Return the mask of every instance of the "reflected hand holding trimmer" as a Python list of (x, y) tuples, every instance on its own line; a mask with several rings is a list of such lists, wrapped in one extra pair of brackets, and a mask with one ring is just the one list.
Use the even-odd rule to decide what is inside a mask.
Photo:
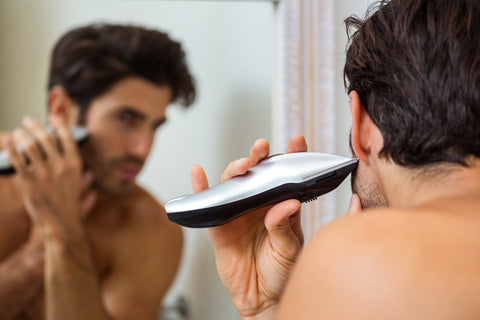
[[(10, 163), (7, 150), (0, 151), (0, 175), (14, 174), (15, 170)], [(86, 128), (81, 126), (72, 126), (70, 129), (72, 134), (75, 141), (79, 144), (85, 141), (88, 137), (88, 132)], [(53, 133), (53, 129), (50, 125), (46, 125), (47, 130)], [(21, 152), (20, 148), (16, 148), (20, 150)]]

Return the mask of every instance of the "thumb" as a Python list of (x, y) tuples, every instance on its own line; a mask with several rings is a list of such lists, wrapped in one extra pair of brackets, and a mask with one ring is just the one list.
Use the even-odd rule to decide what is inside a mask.
[(361, 213), (362, 209), (363, 211), (361, 201), (358, 195), (357, 194), (353, 194), (351, 199), (349, 209), (348, 209), (346, 214), (347, 216), (351, 215), (355, 215)]
[(289, 259), (294, 260), (302, 245), (302, 240), (297, 237), (292, 227), (290, 218), (295, 215), (299, 215), (301, 203), (297, 200), (287, 200), (272, 207), (268, 212), (265, 218), (265, 227), (267, 230), (273, 248), (283, 256)]

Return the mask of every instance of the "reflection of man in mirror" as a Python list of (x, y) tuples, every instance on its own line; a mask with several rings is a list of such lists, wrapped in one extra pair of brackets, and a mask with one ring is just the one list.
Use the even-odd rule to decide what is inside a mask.
[[(91, 25), (73, 30), (62, 37), (55, 47), (51, 62), (48, 102), (49, 108), (48, 119), (56, 133), (57, 140), (34, 120), (25, 117), (22, 128), (3, 138), (4, 148), (8, 149), (17, 174), (0, 178), (0, 319), (157, 319), (162, 299), (173, 279), (179, 264), (182, 245), (181, 229), (167, 220), (163, 207), (148, 193), (134, 182), (150, 151), (156, 131), (165, 121), (166, 108), (173, 100), (189, 106), (195, 97), (193, 81), (185, 62), (185, 56), (179, 43), (173, 41), (164, 33), (139, 27), (111, 25)], [(91, 135), (79, 151), (67, 127), (77, 124), (85, 125)], [(19, 144), (30, 161), (14, 149)]]

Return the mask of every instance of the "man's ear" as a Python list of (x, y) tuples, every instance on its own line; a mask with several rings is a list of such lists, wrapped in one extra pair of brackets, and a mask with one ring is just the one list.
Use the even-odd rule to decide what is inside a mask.
[(67, 123), (72, 125), (76, 124), (78, 119), (79, 109), (77, 105), (73, 101), (67, 92), (62, 86), (56, 85), (50, 89), (48, 96), (48, 101), (49, 115), (54, 115), (63, 119)]
[(372, 144), (375, 126), (361, 101), (357, 91), (351, 91), (349, 95), (351, 101), (350, 105), (353, 123), (351, 130), (351, 145), (357, 157), (362, 161), (368, 164), (370, 161), (370, 156), (372, 152)]

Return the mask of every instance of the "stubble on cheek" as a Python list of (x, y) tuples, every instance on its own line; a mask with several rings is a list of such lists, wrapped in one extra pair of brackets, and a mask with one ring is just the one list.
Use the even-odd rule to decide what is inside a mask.
[(351, 179), (351, 184), (352, 192), (356, 194), (360, 197), (363, 209), (372, 208), (388, 207), (388, 202), (385, 196), (378, 185), (359, 172), (358, 167), (352, 172)]

